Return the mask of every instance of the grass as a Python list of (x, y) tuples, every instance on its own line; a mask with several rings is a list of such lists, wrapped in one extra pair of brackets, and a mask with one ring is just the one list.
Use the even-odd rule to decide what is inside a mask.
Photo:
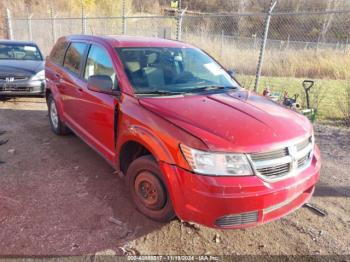
[[(343, 120), (344, 115), (341, 109), (341, 105), (345, 105), (347, 101), (346, 89), (350, 82), (343, 80), (319, 79), (314, 79), (315, 84), (310, 94), (311, 98), (311, 102), (315, 107), (318, 103), (318, 119), (323, 120)], [(279, 77), (262, 77), (260, 80), (258, 91), (260, 95), (265, 87), (269, 87), (271, 91), (283, 92), (285, 89), (288, 93), (290, 97), (296, 94), (300, 94), (298, 102), (305, 107), (306, 103), (303, 86), (302, 85), (303, 78)], [(253, 89), (254, 85), (255, 77), (247, 75), (238, 75), (237, 77), (243, 86), (249, 89)]]
[[(270, 48), (268, 45), (265, 53), (262, 74), (265, 75), (283, 77), (295, 77), (299, 78), (306, 77), (318, 79), (350, 79), (350, 46), (346, 49), (333, 49), (327, 48), (319, 49), (313, 48), (314, 49), (275, 48)], [(220, 36), (216, 37), (190, 33), (192, 34), (184, 34), (184, 40), (197, 46), (202, 48), (228, 68), (234, 68), (238, 73), (251, 75), (255, 74), (259, 55), (259, 46), (253, 47), (252, 40), (245, 41), (234, 39), (225, 39), (223, 42)]]
[[(350, 47), (346, 49), (295, 49), (291, 48), (287, 49), (283, 49), (275, 48), (266, 50), (262, 72), (263, 77), (260, 80), (258, 92), (261, 93), (265, 87), (269, 87), (271, 91), (277, 91), (282, 93), (285, 89), (291, 98), (294, 94), (299, 94), (298, 102), (306, 109), (306, 102), (305, 93), (302, 85), (303, 79), (314, 79), (315, 85), (310, 93), (311, 101), (311, 106), (318, 109), (318, 120), (338, 120), (342, 121), (345, 119), (344, 108), (349, 107), (348, 102), (349, 97), (346, 91), (350, 84)], [(259, 53), (259, 46), (253, 49), (250, 42), (243, 43), (238, 40), (226, 39), (222, 40), (220, 36), (216, 37), (209, 37), (205, 33), (199, 34), (184, 34), (184, 40), (197, 46), (205, 50), (227, 68), (233, 68), (238, 74), (238, 79), (245, 88), (253, 89), (255, 79), (255, 75)]]

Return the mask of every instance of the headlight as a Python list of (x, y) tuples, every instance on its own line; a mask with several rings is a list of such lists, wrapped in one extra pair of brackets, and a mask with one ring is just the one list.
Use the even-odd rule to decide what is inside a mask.
[(32, 80), (45, 80), (45, 70), (41, 70), (43, 71), (40, 71), (35, 75), (32, 77)]
[(185, 158), (195, 173), (217, 176), (249, 176), (253, 175), (253, 172), (247, 158), (245, 154), (215, 153), (197, 150), (181, 144), (181, 150)]

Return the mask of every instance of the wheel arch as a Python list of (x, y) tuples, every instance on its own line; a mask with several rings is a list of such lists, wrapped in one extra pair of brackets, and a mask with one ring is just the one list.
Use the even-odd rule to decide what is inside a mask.
[[(55, 100), (57, 109), (60, 115), (62, 121), (64, 122), (66, 121), (65, 116), (65, 114), (62, 102), (60, 96), (60, 95), (58, 92), (57, 87), (52, 87), (48, 81), (47, 85), (48, 85), (45, 90), (45, 96), (47, 104), (47, 106), (49, 106), (48, 101), (48, 97), (51, 95), (54, 100)], [(48, 87), (49, 86), (51, 87)]]
[(130, 126), (128, 129), (128, 134), (124, 136), (121, 140), (120, 146), (118, 146), (117, 163), (118, 170), (122, 171), (125, 175), (129, 165), (130, 165), (132, 161), (139, 157), (147, 154), (152, 155), (157, 162), (162, 161), (170, 163), (174, 163), (174, 158), (164, 144), (160, 139), (155, 137), (150, 131), (143, 127), (137, 126)]

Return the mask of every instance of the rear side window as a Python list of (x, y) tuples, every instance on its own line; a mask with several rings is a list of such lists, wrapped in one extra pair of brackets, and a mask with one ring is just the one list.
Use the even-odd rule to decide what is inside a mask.
[(82, 62), (87, 46), (87, 44), (81, 43), (71, 43), (66, 53), (63, 66), (73, 73), (79, 75), (81, 70)]
[(56, 64), (58, 65), (62, 65), (66, 48), (67, 46), (67, 42), (58, 42), (54, 47), (51, 52), (50, 57), (51, 61)]

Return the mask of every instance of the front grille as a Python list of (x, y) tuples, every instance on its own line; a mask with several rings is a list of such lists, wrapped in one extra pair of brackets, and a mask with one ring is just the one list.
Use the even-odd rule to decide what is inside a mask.
[(269, 160), (277, 158), (280, 158), (288, 155), (288, 150), (287, 148), (283, 148), (283, 149), (276, 150), (268, 152), (260, 153), (254, 153), (250, 154), (251, 159), (254, 161)]
[(5, 81), (7, 80), (5, 79), (10, 79), (14, 81), (12, 82), (19, 81), (23, 81), (28, 79), (28, 77), (24, 76), (0, 76), (0, 80)]
[(269, 177), (277, 176), (282, 175), (289, 172), (290, 170), (290, 164), (288, 163), (284, 164), (269, 167), (261, 168), (257, 169), (258, 172), (263, 175)]
[(292, 173), (308, 166), (311, 162), (313, 146), (312, 138), (310, 136), (309, 138), (290, 146), (275, 150), (267, 152), (251, 153), (249, 155), (255, 170), (258, 174), (267, 180), (276, 180), (284, 177)]
[(222, 227), (236, 226), (253, 223), (257, 222), (258, 218), (258, 212), (256, 211), (252, 212), (239, 214), (235, 214), (224, 216), (216, 220), (215, 223), (217, 226)]
[(298, 168), (301, 168), (308, 163), (309, 159), (309, 155), (310, 154), (306, 155), (300, 159), (298, 161)]
[(300, 151), (307, 147), (311, 142), (311, 136), (310, 138), (303, 141), (297, 144), (296, 145), (297, 151)]

